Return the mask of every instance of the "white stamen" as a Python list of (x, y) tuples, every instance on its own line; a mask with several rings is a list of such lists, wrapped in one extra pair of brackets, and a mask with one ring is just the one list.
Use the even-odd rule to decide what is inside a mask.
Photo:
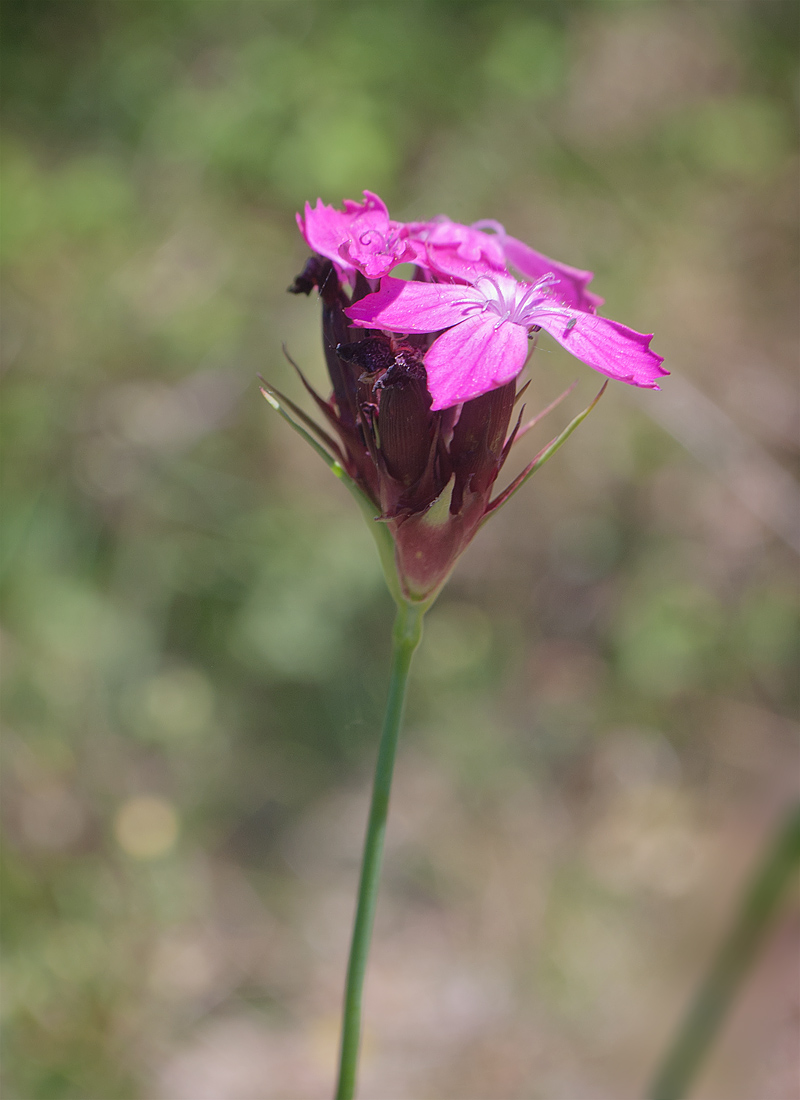
[[(479, 307), (482, 313), (488, 310), (497, 314), (498, 320), (493, 327), (495, 331), (504, 323), (515, 323), (529, 329), (537, 324), (537, 317), (544, 300), (547, 304), (548, 311), (562, 313), (569, 318), (569, 312), (564, 306), (560, 305), (548, 291), (551, 286), (559, 281), (558, 276), (554, 273), (548, 273), (534, 283), (518, 283), (509, 276), (501, 276), (483, 275), (476, 281), (475, 288), (484, 298), (483, 304)], [(477, 304), (465, 298), (460, 304), (467, 305)]]

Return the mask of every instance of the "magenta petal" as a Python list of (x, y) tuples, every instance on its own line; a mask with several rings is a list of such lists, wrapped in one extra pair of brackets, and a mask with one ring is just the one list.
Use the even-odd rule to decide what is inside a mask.
[(469, 286), (417, 282), (387, 277), (382, 280), (378, 291), (363, 298), (345, 310), (346, 314), (357, 327), (378, 328), (401, 333), (417, 334), (434, 332), (458, 324), (485, 302), (483, 296)]
[(468, 283), (474, 283), (482, 276), (490, 276), (506, 271), (504, 266), (498, 267), (483, 258), (473, 259), (465, 259), (458, 249), (433, 245), (429, 243), (426, 247), (422, 264), (437, 277), (448, 280), (456, 279)]
[[(297, 215), (298, 225), (310, 249), (335, 262), (341, 264), (339, 249), (344, 241), (348, 239), (353, 222), (357, 219), (359, 214), (368, 209), (366, 204), (362, 207), (351, 200), (345, 200), (346, 214), (318, 200), (314, 208), (306, 201), (303, 217)], [(385, 212), (377, 211), (378, 218), (389, 222)]]
[(381, 246), (381, 242), (377, 240), (377, 246), (371, 250), (373, 239), (372, 232), (368, 229), (362, 233), (358, 241), (347, 241), (339, 247), (339, 262), (349, 267), (355, 267), (370, 279), (378, 279), (386, 275), (399, 263), (414, 259), (414, 253), (409, 251), (403, 244), (386, 252), (377, 251)]
[(497, 270), (503, 270), (505, 266), (503, 250), (496, 235), (489, 235), (473, 227), (454, 222), (445, 216), (441, 215), (427, 222), (407, 223), (406, 230), (410, 237), (424, 241), (431, 249), (451, 249), (457, 251), (462, 260), (488, 266)]
[(594, 313), (597, 307), (603, 304), (604, 299), (585, 289), (593, 277), (593, 273), (572, 267), (554, 260), (536, 251), (517, 239), (507, 236), (503, 238), (503, 246), (506, 258), (527, 278), (536, 282), (551, 272), (559, 279), (551, 288), (551, 292), (562, 302), (570, 307)]
[(505, 271), (505, 259), (502, 248), (496, 235), (482, 232), (475, 228), (452, 221), (444, 216), (439, 216), (427, 222), (406, 223), (405, 230), (411, 239), (424, 243), (423, 258), (418, 262), (441, 279), (448, 281), (455, 279), (465, 282), (475, 282), (480, 276)]
[(433, 398), (432, 411), (444, 409), (479, 396), (509, 382), (522, 370), (529, 352), (526, 328), (511, 322), (498, 322), (497, 315), (475, 314), (455, 327), (442, 334), (433, 344), (426, 355), (424, 362), (427, 373), (428, 388)]
[(364, 189), (363, 194), (365, 202), (361, 203), (348, 199), (344, 200), (345, 213), (354, 216), (370, 216), (377, 217), (380, 221), (388, 220), (388, 209), (385, 203), (377, 194)]
[(536, 308), (534, 322), (542, 327), (576, 358), (611, 378), (644, 388), (659, 389), (658, 380), (669, 373), (662, 365), (664, 359), (650, 350), (649, 345), (653, 335), (641, 334), (617, 322), (575, 310), (551, 308), (545, 304)]

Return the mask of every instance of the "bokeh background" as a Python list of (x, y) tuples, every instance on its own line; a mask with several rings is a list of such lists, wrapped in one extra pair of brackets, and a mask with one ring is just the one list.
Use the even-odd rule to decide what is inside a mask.
[[(362, 832), (385, 688), (391, 611), (369, 535), (345, 491), (259, 397), (256, 373), (304, 400), (281, 354), (282, 341), (324, 389), (316, 302), (284, 293), (306, 258), (293, 215), (306, 199), (334, 202), (377, 189), (397, 218), (495, 218), (541, 251), (593, 271), (608, 315), (650, 333), (673, 373), (660, 394), (613, 385), (589, 421), (471, 546), (429, 620), (400, 751), (381, 900), (367, 989), (362, 1095), (370, 1099), (619, 1100), (640, 1097), (770, 832), (796, 795), (798, 493), (790, 472), (797, 457), (797, 7), (783, 2), (351, 2), (304, 0), (4, 0), (3, 587), (6, 1096), (11, 1100), (308, 1100), (329, 1095)], [(708, 1100), (787, 1100), (798, 1095), (798, 904), (787, 903), (695, 1092)], [(541, 408), (577, 377), (573, 397), (518, 448), (515, 469), (595, 394), (600, 378), (543, 338), (532, 365), (528, 409)]]

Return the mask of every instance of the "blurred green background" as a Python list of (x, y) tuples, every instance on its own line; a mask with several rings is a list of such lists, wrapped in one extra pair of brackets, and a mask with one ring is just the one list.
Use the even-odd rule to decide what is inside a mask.
[[(593, 271), (608, 315), (650, 333), (673, 373), (660, 394), (614, 385), (578, 434), (471, 546), (429, 620), (398, 763), (383, 889), (367, 990), (362, 1096), (384, 1098), (623, 1100), (640, 1096), (768, 833), (796, 792), (797, 617), (796, 354), (797, 6), (780, 2), (340, 2), (336, 0), (5, 0), (3, 7), (3, 592), (6, 1097), (10, 1100), (302, 1100), (329, 1095), (361, 840), (387, 673), (390, 609), (369, 535), (345, 491), (259, 397), (256, 372), (303, 400), (280, 351), (282, 341), (324, 389), (316, 302), (284, 294), (306, 257), (293, 217), (306, 199), (334, 202), (377, 189), (397, 218), (494, 218), (542, 252)], [(796, 1096), (798, 907), (787, 906), (696, 1091), (709, 1100), (786, 1100)], [(514, 471), (597, 390), (599, 377), (543, 338), (532, 365), (531, 411), (580, 378), (570, 402), (519, 446)]]

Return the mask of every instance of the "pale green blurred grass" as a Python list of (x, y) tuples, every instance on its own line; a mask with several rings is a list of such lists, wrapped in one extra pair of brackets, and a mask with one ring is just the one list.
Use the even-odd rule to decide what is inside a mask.
[[(369, 537), (348, 498), (260, 400), (256, 372), (300, 396), (281, 354), (282, 340), (323, 387), (316, 304), (283, 293), (305, 257), (292, 217), (305, 200), (380, 191), (398, 217), (497, 218), (541, 251), (594, 270), (610, 316), (655, 334), (654, 346), (784, 467), (796, 461), (796, 13), (792, 4), (186, 2), (123, 4), (58, 1), (4, 5), (3, 306), (3, 656), (5, 717), (6, 1095), (24, 1100), (203, 1100), (327, 1096), (368, 782), (385, 685), (390, 611)], [(568, 445), (469, 550), (430, 621), (409, 704), (367, 1003), (364, 1096), (619, 1098), (639, 1095), (763, 839), (796, 788), (796, 566), (790, 551), (737, 501), (735, 477), (705, 470), (646, 416), (649, 403), (617, 386)], [(785, 1100), (796, 1093), (792, 913), (785, 915), (697, 1095)], [(595, 391), (597, 377), (542, 340), (528, 405), (538, 408), (578, 376), (575, 410)]]

